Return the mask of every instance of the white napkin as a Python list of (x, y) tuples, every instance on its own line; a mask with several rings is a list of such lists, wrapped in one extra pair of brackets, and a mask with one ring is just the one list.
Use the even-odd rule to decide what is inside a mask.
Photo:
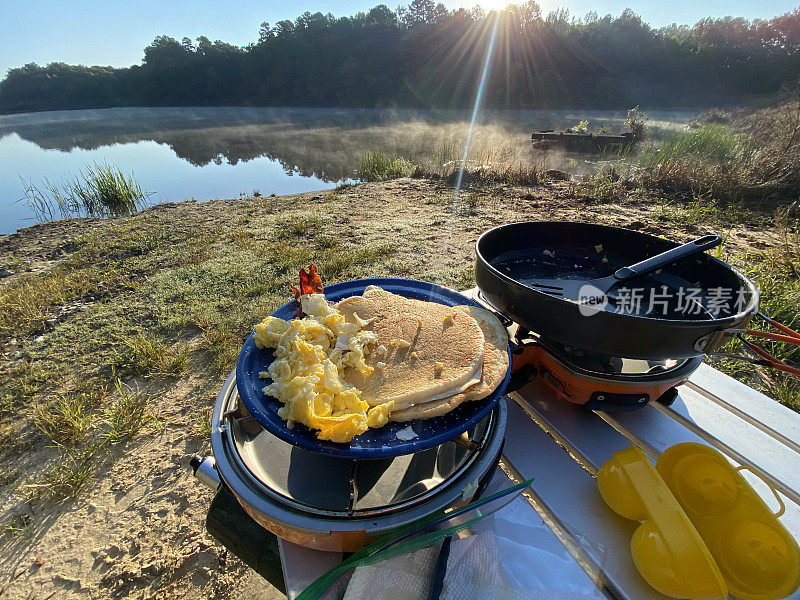
[[(526, 582), (509, 575), (504, 568), (503, 539), (497, 537), (494, 531), (488, 530), (465, 538), (453, 541), (440, 600), (462, 600), (469, 599), (492, 600), (572, 600), (594, 598), (596, 590), (589, 590), (590, 595), (585, 595), (576, 589), (564, 590), (572, 586), (548, 585), (546, 581)], [(542, 563), (530, 559), (535, 558), (529, 552), (527, 569), (535, 573), (547, 572), (555, 557), (551, 556), (541, 556), (548, 562)]]
[(440, 548), (440, 544), (420, 550), (372, 565), (362, 566), (356, 568), (348, 584), (344, 600), (424, 600), (428, 598), (435, 574), (435, 569)]

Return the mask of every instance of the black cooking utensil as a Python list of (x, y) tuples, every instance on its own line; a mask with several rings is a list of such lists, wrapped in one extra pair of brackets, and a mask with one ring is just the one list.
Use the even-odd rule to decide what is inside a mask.
[[(618, 269), (611, 275), (605, 277), (589, 279), (538, 279), (527, 284), (539, 291), (549, 294), (575, 300), (580, 300), (582, 294), (587, 292), (596, 297), (606, 294), (611, 288), (620, 283), (627, 282), (638, 277), (652, 273), (673, 263), (717, 246), (722, 242), (722, 237), (715, 235), (706, 235), (692, 241), (666, 251), (652, 257)], [(586, 286), (592, 286), (586, 291)]]
[[(727, 330), (745, 324), (757, 311), (759, 295), (754, 284), (732, 267), (704, 252), (674, 264), (659, 273), (642, 276), (634, 287), (641, 289), (644, 300), (639, 311), (623, 305), (622, 298), (609, 298), (609, 304), (587, 315), (585, 305), (532, 288), (528, 282), (544, 279), (591, 279), (607, 277), (620, 268), (678, 247), (678, 243), (655, 236), (623, 228), (576, 222), (522, 222), (497, 227), (483, 233), (476, 244), (475, 279), (483, 299), (501, 314), (549, 341), (607, 356), (649, 359), (676, 359), (699, 355), (718, 347), (728, 339)], [(673, 303), (665, 313), (647, 311), (647, 301), (666, 287), (672, 294), (682, 290), (694, 293), (691, 306), (698, 309), (683, 313)], [(729, 293), (730, 304), (720, 307), (714, 305), (714, 291)]]

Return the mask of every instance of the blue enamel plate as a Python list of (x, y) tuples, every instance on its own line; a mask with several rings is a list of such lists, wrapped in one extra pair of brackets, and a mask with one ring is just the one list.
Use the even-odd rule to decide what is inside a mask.
[[(272, 350), (256, 348), (252, 332), (240, 352), (236, 369), (237, 390), (247, 410), (266, 430), (285, 441), (312, 451), (353, 459), (376, 459), (408, 454), (439, 445), (461, 434), (482, 420), (496, 404), (507, 386), (511, 372), (510, 366), (502, 383), (491, 395), (482, 400), (463, 403), (448, 414), (430, 419), (401, 423), (389, 423), (381, 428), (370, 429), (347, 443), (339, 443), (317, 439), (314, 431), (296, 422), (290, 430), (285, 420), (278, 416), (278, 409), (283, 405), (276, 399), (265, 395), (262, 390), (270, 381), (259, 378), (259, 373), (265, 371), (273, 360)], [(325, 297), (332, 302), (355, 295), (361, 295), (367, 286), (376, 285), (396, 294), (411, 298), (435, 302), (450, 306), (468, 304), (479, 306), (474, 301), (452, 290), (429, 283), (406, 279), (377, 278), (349, 281), (325, 286)], [(291, 301), (274, 312), (273, 316), (288, 320), (293, 317), (297, 309), (296, 301)], [(397, 439), (397, 433), (410, 425), (418, 437), (405, 441)]]

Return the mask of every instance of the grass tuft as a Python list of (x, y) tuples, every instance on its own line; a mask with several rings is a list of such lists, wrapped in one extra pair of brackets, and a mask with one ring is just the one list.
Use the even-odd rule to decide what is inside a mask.
[(357, 172), (357, 177), (362, 181), (368, 182), (373, 181), (382, 181), (410, 176), (414, 167), (409, 161), (402, 157), (390, 155), (381, 150), (375, 150), (371, 152), (366, 152), (362, 157), (361, 164)]
[(23, 514), (21, 515), (12, 515), (0, 525), (0, 535), (16, 538), (20, 537), (26, 540), (30, 540), (34, 534), (34, 528), (30, 514)]
[(33, 184), (32, 180), (22, 180), (25, 194), (25, 199), (39, 220), (49, 220), (81, 216), (98, 217), (102, 218), (131, 215), (143, 207), (149, 194), (142, 190), (133, 173), (126, 177), (118, 167), (104, 163), (94, 163), (85, 166), (75, 177), (65, 176), (60, 184), (46, 179), (39, 185)]
[(279, 219), (276, 223), (274, 229), (275, 234), (278, 239), (282, 240), (312, 236), (319, 232), (323, 225), (323, 221), (319, 217), (313, 216), (295, 216)]
[(91, 483), (95, 470), (95, 463), (94, 458), (100, 448), (100, 444), (94, 444), (85, 448), (61, 448), (60, 456), (55, 465), (41, 479), (26, 484), (24, 488), (28, 501), (36, 500), (45, 502), (49, 501), (58, 502), (64, 500), (76, 498)]
[(24, 447), (25, 443), (20, 438), (19, 431), (12, 425), (5, 423), (0, 424), (0, 457), (14, 452)]
[(138, 389), (134, 390), (117, 380), (115, 386), (118, 398), (106, 412), (105, 421), (109, 428), (106, 439), (112, 444), (116, 444), (128, 442), (144, 429), (157, 421), (152, 413), (150, 405), (155, 396), (148, 395)]
[(599, 204), (610, 203), (622, 199), (628, 192), (632, 186), (627, 175), (621, 174), (616, 167), (610, 167), (601, 169), (593, 175), (584, 179), (574, 187), (576, 196), (592, 203)]
[(699, 129), (678, 132), (667, 138), (659, 148), (652, 147), (645, 150), (639, 160), (639, 180), (647, 186), (669, 192), (692, 195), (710, 195), (716, 198), (728, 200), (738, 200), (743, 185), (748, 179), (748, 172), (756, 155), (752, 146), (744, 136), (736, 133), (727, 125), (709, 124)]
[(23, 360), (14, 367), (3, 372), (0, 378), (0, 416), (14, 413), (19, 398), (30, 398), (52, 383), (53, 379), (59, 376), (64, 366), (43, 361), (35, 361)]
[(193, 415), (193, 421), (191, 427), (192, 432), (197, 436), (201, 438), (205, 441), (210, 441), (211, 437), (211, 419), (213, 411), (213, 407), (210, 407), (197, 411)]
[(209, 353), (215, 367), (219, 373), (224, 373), (230, 370), (236, 363), (241, 346), (241, 339), (233, 333), (227, 326), (214, 325), (203, 329), (202, 336), (203, 346)]
[(29, 275), (0, 290), (0, 339), (7, 339), (16, 336), (29, 334), (42, 328), (48, 316), (48, 309), (80, 298), (98, 290), (98, 282), (111, 273), (104, 273), (96, 267), (79, 268), (75, 269), (64, 266), (56, 269), (44, 275)]
[(105, 388), (99, 385), (93, 388), (71, 391), (57, 397), (54, 403), (46, 407), (38, 405), (34, 408), (34, 423), (41, 431), (57, 444), (62, 445), (76, 445), (84, 441), (92, 425), (92, 410), (102, 404), (106, 394)]
[(188, 362), (189, 352), (186, 344), (177, 344), (171, 347), (167, 346), (163, 341), (154, 335), (149, 333), (140, 335), (133, 339), (125, 340), (123, 350), (116, 355), (113, 361), (114, 368), (121, 374), (148, 376), (156, 375), (179, 376), (185, 371)]
[(794, 101), (782, 101), (766, 108), (736, 117), (714, 118), (714, 113), (708, 113), (705, 124), (694, 129), (678, 132), (667, 138), (659, 148), (651, 147), (645, 150), (639, 160), (637, 181), (648, 187), (688, 196), (707, 195), (724, 202), (743, 202), (758, 208), (771, 208), (796, 201), (800, 182), (800, 96)]

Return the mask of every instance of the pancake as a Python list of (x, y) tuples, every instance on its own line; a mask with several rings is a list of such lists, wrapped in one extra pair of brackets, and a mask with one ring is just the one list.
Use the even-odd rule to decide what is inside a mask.
[(455, 308), (467, 313), (477, 321), (484, 335), (485, 341), (482, 377), (479, 383), (463, 392), (447, 397), (422, 403), (390, 413), (389, 421), (403, 422), (421, 419), (428, 419), (446, 414), (464, 402), (483, 399), (492, 393), (502, 381), (508, 369), (508, 332), (495, 315), (488, 310), (471, 306), (459, 306)]
[[(377, 340), (365, 362), (375, 370), (367, 375), (349, 367), (344, 371), (343, 380), (361, 390), (361, 398), (373, 407), (392, 400), (394, 410), (402, 410), (415, 404), (452, 396), (478, 384), (481, 380), (485, 341), (481, 326), (468, 313), (437, 303), (407, 298), (392, 293), (375, 286), (368, 286), (362, 296), (347, 297), (338, 303), (337, 308), (349, 322), (358, 319), (370, 322), (363, 327), (376, 333)], [(385, 354), (379, 351), (380, 345), (386, 349)]]

